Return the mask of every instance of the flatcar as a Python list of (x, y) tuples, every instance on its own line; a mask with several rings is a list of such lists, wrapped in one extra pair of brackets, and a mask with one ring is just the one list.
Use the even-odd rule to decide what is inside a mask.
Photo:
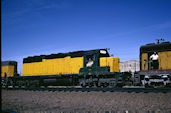
[[(134, 84), (140, 84), (146, 87), (164, 86), (170, 86), (171, 82), (171, 43), (169, 42), (164, 42), (160, 43), (156, 43), (158, 44), (153, 43), (145, 45), (140, 47), (140, 71), (136, 74), (134, 80), (135, 78)], [(154, 58), (154, 59), (151, 58), (155, 57)]]

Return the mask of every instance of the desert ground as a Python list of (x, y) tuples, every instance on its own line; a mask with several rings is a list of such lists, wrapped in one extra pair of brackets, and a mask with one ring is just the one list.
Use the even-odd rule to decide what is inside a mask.
[(14, 111), (18, 113), (56, 113), (60, 112), (73, 113), (78, 112), (76, 113), (89, 112), (94, 112), (98, 113), (102, 112), (107, 113), (118, 112), (119, 113), (125, 112), (130, 113), (130, 112), (134, 113), (138, 112), (139, 113), (144, 113), (151, 112), (156, 111), (154, 112), (160, 111), (160, 113), (171, 113), (171, 93), (137, 93), (131, 92), (133, 93), (123, 92), (100, 92), (102, 91), (96, 92), (92, 91), (92, 92), (80, 92), (71, 91), (73, 92), (65, 91), (67, 92), (61, 91), (28, 91), (14, 90), (16, 91), (10, 90), (2, 90), (2, 109), (5, 110), (9, 110)]

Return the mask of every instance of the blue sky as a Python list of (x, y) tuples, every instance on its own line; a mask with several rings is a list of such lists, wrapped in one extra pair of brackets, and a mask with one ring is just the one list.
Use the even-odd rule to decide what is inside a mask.
[(167, 41), (171, 41), (171, 0), (1, 0), (1, 44), (2, 60), (16, 60), (19, 65), (18, 73), (22, 72), (22, 62), (23, 58), (30, 56), (45, 54), (49, 54), (63, 52), (67, 52), (81, 50), (86, 50), (102, 48), (110, 48), (109, 52), (115, 56), (120, 58), (120, 61), (133, 60), (139, 60), (139, 47), (144, 44), (157, 42), (156, 41), (157, 38), (163, 38)]

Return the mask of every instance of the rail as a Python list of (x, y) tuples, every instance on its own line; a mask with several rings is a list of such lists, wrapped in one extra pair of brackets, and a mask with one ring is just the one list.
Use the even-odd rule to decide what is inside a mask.
[(142, 93), (147, 93), (152, 92), (157, 93), (161, 92), (163, 93), (167, 93), (171, 92), (171, 88), (71, 88), (73, 87), (69, 88), (51, 88), (47, 87), (47, 88), (40, 87), (36, 88), (37, 87), (31, 88), (26, 88), (23, 87), (19, 88), (1, 88), (4, 90), (20, 90), (35, 91), (53, 91), (51, 92), (58, 91), (71, 91), (80, 92), (78, 91), (85, 92), (89, 92), (94, 91), (99, 92), (97, 91), (108, 92), (126, 92), (130, 93), (132, 92), (139, 93), (144, 92)]

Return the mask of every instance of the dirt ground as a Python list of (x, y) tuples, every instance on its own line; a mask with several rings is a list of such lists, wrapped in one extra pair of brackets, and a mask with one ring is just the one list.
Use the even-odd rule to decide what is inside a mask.
[(143, 113), (147, 111), (154, 111), (158, 110), (163, 111), (159, 113), (161, 113), (168, 112), (166, 113), (171, 113), (171, 93), (138, 93), (116, 92), (69, 92), (57, 91), (53, 92), (43, 91), (19, 91), (6, 90), (2, 90), (2, 109), (5, 110), (10, 110), (15, 111), (18, 113), (51, 113), (56, 113), (61, 111), (66, 112), (78, 112), (82, 113), (84, 110), (84, 112), (93, 111), (103, 111), (101, 112), (110, 111), (108, 112), (115, 111), (127, 111), (125, 110), (136, 112), (136, 111), (140, 111)]

